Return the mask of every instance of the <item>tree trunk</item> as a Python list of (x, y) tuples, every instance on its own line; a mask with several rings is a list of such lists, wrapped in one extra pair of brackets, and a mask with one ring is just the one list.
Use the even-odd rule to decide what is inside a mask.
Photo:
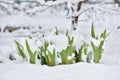
[(114, 0), (115, 3), (119, 3), (119, 0)]
[[(72, 24), (73, 30), (77, 30), (76, 29), (78, 23), (78, 20), (79, 16), (73, 16), (72, 19)], [(77, 12), (79, 12), (81, 8), (82, 2), (79, 2), (77, 6)]]
[(1, 29), (0, 27), (0, 31), (1, 33)]

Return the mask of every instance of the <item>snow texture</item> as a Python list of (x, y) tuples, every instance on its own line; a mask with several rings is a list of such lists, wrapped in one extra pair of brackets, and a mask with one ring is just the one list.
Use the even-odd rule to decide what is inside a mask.
[[(0, 27), (2, 30), (0, 33), (0, 80), (120, 80), (120, 28), (120, 22), (119, 24), (120, 18), (120, 11), (119, 7), (115, 4), (105, 4), (107, 5), (101, 4), (83, 4), (82, 7), (81, 12), (85, 11), (84, 13), (80, 15), (79, 20), (78, 26), (76, 31), (71, 32), (71, 20), (65, 17), (67, 13), (66, 9), (62, 8), (59, 10), (55, 10), (51, 8), (48, 9), (43, 12), (39, 12), (37, 13), (33, 16), (29, 16), (21, 11), (20, 13), (9, 15), (4, 14), (4, 17), (2, 11), (0, 13)], [(29, 43), (32, 50), (33, 51), (35, 51), (37, 47), (42, 45), (42, 41), (40, 43), (39, 40), (46, 40), (51, 41), (52, 45), (53, 46), (49, 46), (48, 49), (51, 53), (54, 50), (51, 50), (55, 47), (58, 52), (59, 52), (67, 47), (68, 43), (68, 38), (64, 35), (67, 29), (72, 37), (73, 35), (75, 39), (74, 46), (75, 44), (78, 48), (84, 41), (88, 43), (91, 41), (90, 33), (91, 23), (94, 22), (95, 30), (95, 32), (99, 35), (106, 27), (107, 31), (107, 32), (111, 32), (107, 38), (104, 51), (102, 55), (102, 58), (100, 64), (98, 64), (90, 63), (90, 64), (82, 62), (76, 64), (66, 65), (58, 65), (54, 67), (49, 67), (45, 65), (40, 65), (38, 61), (37, 63), (39, 64), (32, 65), (34, 64), (30, 64), (22, 59), (17, 53), (15, 45), (14, 40), (16, 40), (22, 44), (25, 48), (25, 40), (27, 39)], [(27, 26), (30, 27), (30, 30), (25, 30), (21, 29), (12, 33), (7, 32), (3, 32), (3, 31), (6, 26), (21, 27)], [(53, 3), (54, 2), (50, 1), (46, 3), (42, 1), (40, 2), (46, 4), (47, 6), (56, 5), (64, 2), (67, 0), (57, 0), (57, 1)], [(56, 26), (59, 31), (59, 35), (54, 35)], [(31, 35), (33, 39), (29, 39), (27, 35)], [(73, 2), (77, 2), (79, 0), (68, 0)], [(10, 59), (9, 59), (11, 54), (13, 58), (12, 62)], [(44, 33), (45, 38), (41, 38)], [(98, 43), (100, 43), (94, 40), (93, 40), (94, 42)], [(58, 58), (58, 63), (61, 62)], [(7, 7), (6, 5), (3, 6)], [(84, 10), (88, 9), (87, 11)], [(38, 28), (41, 27), (41, 29)], [(37, 38), (40, 37), (40, 39)], [(68, 7), (70, 6), (69, 4)], [(36, 32), (38, 33), (33, 33)]]

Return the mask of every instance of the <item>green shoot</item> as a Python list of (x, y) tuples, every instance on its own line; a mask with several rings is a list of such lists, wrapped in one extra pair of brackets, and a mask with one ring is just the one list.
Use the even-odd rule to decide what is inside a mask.
[(81, 62), (82, 60), (82, 56), (83, 46), (83, 44), (80, 48), (78, 53), (76, 53), (76, 62)]
[(30, 59), (29, 58), (30, 63), (35, 64), (36, 52), (37, 51), (33, 52), (32, 52), (29, 45), (27, 39), (26, 41), (26, 45), (27, 51), (29, 55)]
[(21, 45), (16, 41), (15, 41), (17, 48), (17, 50), (20, 56), (24, 59), (26, 58), (25, 54), (23, 50), (23, 46)]
[(74, 53), (75, 49), (74, 45), (73, 47), (74, 38), (72, 36), (72, 40), (68, 35), (68, 42), (69, 44), (67, 48), (65, 49), (67, 50), (62, 50), (61, 54), (60, 52), (62, 63), (65, 64), (70, 64), (74, 61), (75, 57), (74, 57), (69, 60), (68, 61), (68, 56), (70, 56)]
[(50, 66), (55, 66), (56, 65), (56, 61), (55, 56), (56, 55), (55, 48), (54, 49), (52, 53), (49, 51), (48, 50), (48, 55), (46, 56), (47, 60), (47, 65)]
[(57, 30), (57, 26), (55, 29), (56, 29), (55, 35), (58, 35), (59, 33), (58, 28)]
[(93, 50), (94, 56), (94, 61), (95, 63), (99, 63), (100, 62), (103, 50), (103, 45), (104, 47), (105, 40), (107, 36), (106, 28), (103, 32), (104, 33), (101, 33), (100, 37), (96, 39), (94, 29), (93, 23), (91, 29), (91, 30), (91, 37), (97, 40), (102, 38), (102, 39), (99, 44), (100, 45), (95, 46), (97, 45), (93, 44), (95, 43), (91, 41), (91, 45)]

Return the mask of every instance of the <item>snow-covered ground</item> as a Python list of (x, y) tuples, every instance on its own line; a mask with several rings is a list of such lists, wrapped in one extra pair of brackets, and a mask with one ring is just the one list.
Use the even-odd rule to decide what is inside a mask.
[(39, 79), (46, 80), (51, 80), (49, 79), (56, 80), (81, 80), (79, 79), (84, 80), (102, 80), (100, 79), (105, 80), (119, 80), (120, 78), (119, 73), (120, 75), (120, 67), (118, 66), (111, 66), (100, 64), (93, 64), (81, 63), (69, 65), (64, 65), (52, 67), (42, 66), (29, 64), (23, 63), (23, 64), (7, 63), (8, 64), (4, 63), (5, 64), (0, 64), (0, 80), (27, 80), (27, 79), (31, 80), (35, 79), (36, 80), (41, 80)]
[[(50, 67), (46, 66), (47, 65), (42, 66), (38, 64), (33, 65), (19, 60), (20, 59), (11, 61), (8, 59), (10, 54), (16, 54), (15, 56), (19, 56), (15, 52), (14, 40), (19, 40), (17, 41), (23, 42), (27, 37), (29, 35), (33, 36), (33, 38), (37, 38), (38, 36), (42, 35), (42, 33), (46, 34), (46, 37), (54, 42), (58, 43), (59, 41), (54, 41), (60, 39), (56, 37), (51, 38), (52, 32), (53, 31), (54, 33), (54, 28), (57, 27), (60, 32), (64, 32), (68, 29), (69, 30), (71, 30), (70, 25), (70, 20), (64, 16), (66, 16), (66, 11), (63, 11), (53, 12), (52, 15), (48, 9), (45, 13), (38, 14), (38, 13), (33, 17), (29, 17), (23, 14), (8, 16), (1, 16), (0, 21), (0, 27), (2, 27), (2, 28), (7, 25), (14, 26), (29, 26), (34, 27), (32, 31), (25, 30), (27, 31), (22, 30), (16, 31), (12, 33), (5, 32), (7, 33), (0, 32), (0, 80), (27, 80), (27, 79), (31, 80), (35, 79), (36, 80), (64, 80), (111, 80), (120, 80), (120, 75), (119, 77), (120, 71), (120, 29), (117, 28), (120, 26), (119, 20), (120, 22), (120, 19), (119, 8), (114, 5), (98, 5), (100, 4), (95, 5), (91, 5), (87, 4), (88, 5), (83, 6), (83, 10), (92, 6), (94, 6), (94, 9), (89, 11), (84, 14), (80, 16), (80, 20), (84, 21), (80, 21), (78, 26), (76, 32), (83, 35), (83, 36), (86, 42), (89, 39), (91, 24), (93, 20), (95, 27), (95, 31), (99, 33), (98, 34), (106, 28), (108, 32), (111, 32), (107, 39), (105, 46), (105, 50), (102, 57), (100, 64), (89, 63), (81, 62), (76, 64), (66, 65), (58, 65), (54, 67)], [(35, 34), (30, 33), (33, 31), (37, 31), (39, 32)], [(37, 26), (42, 26), (42, 29), (38, 30)], [(61, 46), (65, 46), (64, 42)], [(63, 42), (61, 38), (60, 41)]]

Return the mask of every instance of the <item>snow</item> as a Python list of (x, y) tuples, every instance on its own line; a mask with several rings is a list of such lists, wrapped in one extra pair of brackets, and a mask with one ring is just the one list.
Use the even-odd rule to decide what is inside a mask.
[(67, 48), (68, 44), (68, 40), (66, 36), (64, 35), (57, 35), (59, 36), (51, 35), (53, 36), (49, 36), (48, 35), (47, 40), (56, 46), (58, 52), (61, 52), (62, 50)]
[(0, 69), (0, 79), (3, 80), (32, 80), (34, 79), (37, 80), (41, 79), (46, 80), (52, 79), (53, 80), (81, 80), (79, 79), (86, 80), (102, 80), (100, 79), (105, 80), (119, 80), (120, 78), (119, 73), (120, 75), (120, 67), (118, 66), (109, 66), (98, 64), (93, 64), (81, 63), (70, 65), (64, 65), (52, 67), (42, 66), (29, 64), (25, 63), (21, 64), (16, 64), (12, 63), (6, 64), (6, 63), (4, 64), (0, 64), (1, 68)]
[[(105, 51), (104, 51), (105, 54), (103, 55), (103, 61), (102, 62), (106, 64), (113, 65), (113, 64), (120, 64), (119, 56), (120, 57), (119, 53), (120, 54), (120, 51), (119, 50), (120, 50), (120, 45), (119, 46), (120, 42), (119, 41), (120, 30), (117, 29), (114, 29), (114, 31), (110, 34), (111, 36), (108, 37), (106, 45), (105, 45)], [(111, 43), (111, 44), (108, 44), (108, 43)], [(107, 48), (109, 48), (107, 49)], [(103, 62), (104, 61), (104, 62)]]
[(73, 31), (71, 35), (73, 38), (74, 36), (74, 44), (76, 47), (76, 49), (80, 48), (80, 47), (85, 41), (84, 37), (80, 34), (79, 30), (75, 31)]
[(0, 2), (7, 3), (13, 3), (15, 1), (11, 0), (5, 0), (7, 1), (4, 0), (0, 0)]
[(47, 49), (49, 51), (53, 54), (55, 48), (55, 54), (56, 52), (56, 46), (54, 45), (49, 45)]
[(95, 46), (99, 46), (100, 44), (100, 42), (104, 39), (95, 40), (97, 39), (92, 38), (91, 40), (94, 44)]
[(68, 0), (69, 3), (76, 3), (81, 2), (86, 0)]
[[(120, 45), (120, 29), (117, 28), (120, 26), (119, 20), (120, 22), (120, 9), (116, 5), (92, 4), (83, 4), (81, 12), (89, 8), (86, 12), (80, 15), (79, 20), (82, 20), (78, 23), (77, 30), (75, 31), (71, 31), (70, 23), (70, 19), (66, 18), (66, 10), (62, 8), (62, 9), (58, 10), (48, 9), (43, 12), (39, 12), (32, 16), (29, 16), (21, 11), (21, 13), (9, 15), (0, 16), (0, 28), (5, 29), (3, 28), (9, 25), (10, 26), (18, 27), (29, 26), (31, 30), (25, 30), (21, 29), (17, 31), (11, 32), (13, 33), (5, 32), (0, 32), (0, 80), (41, 80), (73, 80), (120, 80)], [(75, 44), (78, 49), (82, 44), (84, 42), (90, 43), (91, 39), (90, 34), (91, 23), (94, 22), (95, 30), (98, 36), (104, 29), (107, 29), (108, 34), (110, 31), (110, 35), (107, 37), (105, 46), (104, 47), (104, 51), (102, 55), (102, 58), (99, 64), (91, 63), (80, 62), (78, 63), (66, 65), (59, 65), (52, 67), (47, 66), (45, 65), (41, 65), (39, 60), (36, 64), (31, 64), (28, 62), (22, 59), (17, 53), (15, 45), (14, 40), (17, 40), (19, 42), (25, 47), (25, 40), (28, 40), (28, 42), (32, 51), (35, 51), (37, 46), (42, 46), (42, 41), (46, 40), (47, 41), (51, 42), (52, 45), (48, 46), (48, 50), (53, 53), (53, 48), (56, 48), (57, 52), (60, 52), (68, 46), (68, 39), (65, 35), (66, 30), (68, 29), (69, 33), (70, 36), (74, 36), (74, 46)], [(51, 6), (49, 5), (57, 5), (57, 4), (65, 2), (64, 0), (56, 0), (59, 1), (54, 3), (50, 1), (44, 4)], [(9, 58), (11, 54), (15, 56), (12, 57), (17, 59), (11, 61)], [(56, 26), (59, 32), (59, 35), (55, 35), (55, 30)], [(100, 42), (92, 39), (92, 40), (97, 46)], [(57, 62), (58, 63), (62, 62), (61, 61), (58, 57)], [(28, 38), (29, 35), (32, 36), (32, 40)], [(74, 55), (68, 57), (70, 60)], [(41, 42), (39, 41), (38, 37), (40, 37)], [(40, 29), (37, 27), (41, 26), (42, 28)], [(44, 33), (44, 39), (42, 36)], [(37, 32), (35, 33), (33, 35), (33, 32)], [(72, 0), (75, 1), (79, 1), (77, 0)], [(91, 48), (88, 49), (91, 50)]]

